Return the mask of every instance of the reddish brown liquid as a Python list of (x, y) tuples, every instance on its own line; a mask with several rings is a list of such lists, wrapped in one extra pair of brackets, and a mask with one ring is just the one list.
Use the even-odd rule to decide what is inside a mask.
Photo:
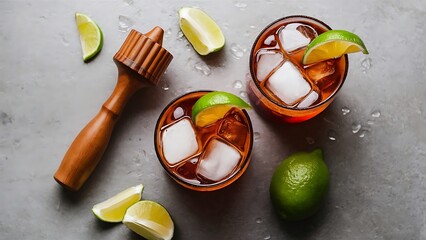
[[(297, 23), (310, 26), (316, 31), (318, 35), (330, 29), (328, 26), (318, 20), (302, 16), (294, 16), (292, 17), (284, 18), (272, 24), (260, 34), (253, 46), (251, 54), (250, 65), (251, 77), (249, 84), (249, 95), (251, 102), (260, 113), (279, 121), (290, 122), (298, 122), (306, 120), (316, 115), (325, 109), (333, 99), (335, 94), (340, 88), (346, 76), (348, 63), (346, 56), (307, 66), (302, 65), (302, 60), (306, 47), (301, 48), (290, 52), (286, 52), (279, 41), (278, 33), (280, 29), (291, 23)], [(284, 61), (290, 61), (299, 71), (311, 86), (312, 90), (318, 93), (318, 99), (309, 106), (298, 108), (298, 104), (303, 100), (306, 95), (300, 99), (296, 104), (288, 105), (276, 96), (266, 85), (268, 79), (275, 71), (281, 67)], [(256, 76), (257, 70), (257, 52), (262, 49), (271, 49), (280, 53), (284, 56), (284, 60), (268, 74), (265, 80), (259, 81)], [(334, 69), (332, 74), (322, 77), (323, 69)], [(275, 40), (266, 45), (265, 42), (268, 37)]]
[[(157, 123), (155, 137), (156, 152), (163, 166), (172, 178), (182, 185), (189, 188), (202, 191), (206, 191), (218, 189), (228, 185), (238, 178), (244, 171), (248, 164), (252, 146), (252, 130), (251, 123), (246, 112), (234, 107), (221, 119), (216, 122), (204, 127), (199, 127), (194, 125), (199, 147), (199, 150), (191, 156), (171, 166), (165, 158), (163, 153), (161, 136), (164, 129), (184, 118), (191, 118), (192, 107), (197, 100), (208, 92), (194, 92), (185, 95), (171, 103), (162, 113)], [(204, 152), (206, 145), (213, 139), (217, 139), (235, 148), (242, 156), (238, 164), (226, 178), (216, 182), (205, 178), (197, 173), (196, 169)], [(183, 115), (176, 118), (174, 113), (177, 108), (183, 108)], [(237, 131), (235, 135), (232, 131)]]

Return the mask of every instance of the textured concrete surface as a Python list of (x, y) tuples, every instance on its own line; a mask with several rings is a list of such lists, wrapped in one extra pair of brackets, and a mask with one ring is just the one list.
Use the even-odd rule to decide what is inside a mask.
[[(94, 218), (90, 210), (93, 205), (128, 187), (141, 183), (145, 185), (144, 198), (160, 202), (169, 210), (176, 224), (175, 239), (426, 239), (426, 105), (426, 53), (425, 40), (426, 3), (422, 0), (396, 1), (363, 0), (357, 1), (173, 1), (103, 0), (88, 1), (18, 0), (1, 0), (0, 8), (0, 239), (139, 239), (122, 224), (104, 224)], [(245, 77), (250, 47), (260, 30), (275, 19), (294, 14), (308, 15), (321, 19), (335, 29), (347, 29), (361, 36), (370, 51), (370, 55), (355, 54), (350, 56), (350, 67), (346, 82), (334, 103), (322, 114), (310, 121), (296, 125), (277, 125), (263, 119), (254, 111), (249, 112), (257, 133), (251, 165), (241, 179), (226, 189), (210, 193), (197, 193), (178, 186), (166, 175), (156, 157), (153, 146), (153, 129), (160, 112), (168, 102), (187, 91), (203, 89), (224, 90), (245, 96)], [(76, 193), (65, 192), (52, 178), (70, 144), (80, 130), (96, 113), (115, 85), (117, 72), (112, 57), (126, 36), (125, 20), (130, 20), (133, 28), (145, 32), (157, 24), (165, 29), (164, 45), (174, 55), (174, 59), (158, 87), (142, 90), (131, 100), (117, 126), (101, 163), (82, 190)], [(268, 194), (269, 181), (274, 169), (283, 158), (291, 153), (322, 147), (331, 173), (330, 191), (324, 207), (313, 217), (300, 223), (282, 222), (273, 211)], [(210, 14), (222, 28), (227, 40), (225, 48), (219, 53), (203, 58), (198, 56), (179, 32), (177, 10), (183, 6), (198, 6)], [(74, 17), (76, 11), (89, 14), (101, 27), (105, 36), (104, 48), (98, 57), (88, 64), (83, 63)]]

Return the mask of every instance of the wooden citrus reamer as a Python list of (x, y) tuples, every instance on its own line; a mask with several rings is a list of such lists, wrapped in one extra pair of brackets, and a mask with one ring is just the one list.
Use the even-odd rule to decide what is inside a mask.
[(173, 57), (167, 50), (162, 47), (163, 31), (160, 27), (154, 27), (149, 33), (142, 34), (135, 30), (131, 30), (129, 34), (119, 50), (115, 55), (113, 59), (118, 69), (118, 78), (116, 86), (111, 95), (94, 118), (82, 129), (66, 153), (54, 177), (57, 182), (66, 188), (74, 191), (78, 191), (93, 171), (100, 160), (108, 144), (114, 127), (126, 103), (134, 93), (144, 87), (157, 85), (161, 76), (171, 61)]

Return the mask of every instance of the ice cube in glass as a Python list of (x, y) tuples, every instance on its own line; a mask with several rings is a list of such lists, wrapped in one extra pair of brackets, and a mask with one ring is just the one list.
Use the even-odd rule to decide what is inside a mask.
[(284, 58), (282, 53), (278, 51), (269, 50), (265, 49), (261, 49), (257, 52), (256, 56), (257, 62), (256, 76), (258, 81), (263, 81), (272, 71), (274, 69), (282, 62)]
[(246, 137), (248, 132), (248, 128), (245, 124), (241, 122), (242, 116), (241, 117), (242, 111), (236, 108), (232, 108), (227, 114), (222, 121), (218, 131), (218, 135), (222, 137), (237, 147), (241, 150), (243, 150), (246, 141)]
[(283, 48), (286, 52), (290, 52), (307, 46), (317, 35), (316, 31), (311, 27), (303, 24), (295, 23), (291, 23), (280, 29), (278, 34), (280, 42)]
[(219, 181), (224, 179), (232, 173), (237, 165), (241, 158), (241, 155), (237, 149), (227, 144), (220, 140), (214, 138), (208, 142), (204, 152), (200, 159), (197, 170), (197, 174), (204, 178), (208, 179), (212, 181)]
[(189, 157), (197, 152), (199, 148), (194, 128), (192, 121), (188, 118), (183, 118), (162, 130), (162, 147), (165, 158), (167, 162), (171, 165), (175, 164)]
[(310, 84), (306, 81), (295, 65), (289, 61), (286, 61), (275, 73), (271, 75), (269, 79), (267, 80), (266, 85), (270, 91), (271, 91), (283, 102), (288, 105), (294, 105), (299, 100), (310, 92), (311, 88)]

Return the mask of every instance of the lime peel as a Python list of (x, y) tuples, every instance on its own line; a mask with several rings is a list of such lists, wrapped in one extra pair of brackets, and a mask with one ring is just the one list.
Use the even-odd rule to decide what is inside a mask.
[(351, 53), (360, 52), (365, 54), (369, 54), (369, 53), (363, 42), (360, 37), (353, 33), (349, 32), (345, 30), (330, 30), (321, 34), (314, 39), (308, 46), (306, 50), (302, 59), (302, 63), (306, 65), (322, 61), (329, 59), (341, 57), (342, 55)]
[(140, 184), (129, 188), (102, 202), (97, 204), (93, 206), (92, 211), (97, 218), (103, 221), (108, 222), (120, 222), (123, 220), (125, 213), (130, 206), (137, 202), (141, 199), (142, 192), (144, 187)]
[(174, 224), (169, 213), (167, 211), (161, 204), (152, 201), (144, 200), (136, 203), (127, 209), (126, 213), (124, 217), (123, 222), (128, 228), (140, 235), (150, 240), (169, 240), (173, 237), (174, 229)]
[(219, 26), (215, 23), (213, 19), (200, 9), (196, 8), (185, 7), (178, 10), (179, 19), (179, 23), (181, 30), (198, 54), (202, 55), (206, 55), (210, 53), (218, 51), (222, 49), (225, 43), (225, 38)]
[(99, 26), (88, 16), (82, 13), (75, 13), (75, 18), (78, 30), (84, 62), (87, 62), (94, 58), (101, 50), (103, 45), (103, 34)]
[(192, 108), (192, 118), (194, 122), (197, 126), (205, 126), (223, 117), (232, 107), (236, 107), (242, 109), (251, 109), (251, 106), (239, 97), (231, 93), (218, 91), (207, 93), (207, 94), (198, 99)]

